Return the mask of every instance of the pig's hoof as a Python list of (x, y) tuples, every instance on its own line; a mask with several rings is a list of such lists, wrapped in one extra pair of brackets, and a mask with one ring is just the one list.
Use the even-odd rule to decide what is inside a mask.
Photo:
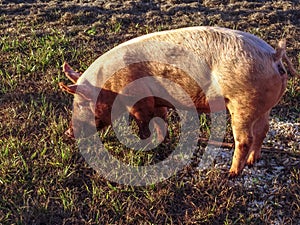
[(249, 160), (249, 157), (246, 163), (246, 165), (251, 167), (252, 166), (254, 165), (256, 160), (254, 158), (250, 158)]
[(66, 130), (64, 134), (69, 138), (74, 139), (75, 137), (72, 129), (70, 127), (67, 131)]
[(238, 176), (240, 174), (236, 171), (230, 170), (228, 176), (228, 178), (234, 178)]
[(250, 155), (247, 160), (246, 165), (249, 166), (253, 166), (258, 160), (259, 162), (260, 157), (255, 157), (254, 155)]

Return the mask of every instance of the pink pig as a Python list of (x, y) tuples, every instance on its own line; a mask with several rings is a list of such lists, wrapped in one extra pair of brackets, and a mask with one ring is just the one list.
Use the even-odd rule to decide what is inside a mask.
[[(119, 70), (101, 87), (96, 87), (88, 83), (78, 84), (83, 78), (80, 73), (74, 72), (68, 64), (64, 64), (64, 71), (67, 76), (75, 84), (67, 86), (60, 82), (60, 87), (64, 90), (75, 95), (74, 106), (74, 113), (80, 113), (80, 105), (84, 104), (95, 117), (97, 129), (101, 129), (111, 124), (111, 112), (113, 103), (117, 95), (121, 93), (122, 89), (131, 82), (140, 78), (149, 76), (166, 78), (180, 85), (189, 95), (199, 113), (203, 112), (207, 113), (213, 111), (224, 110), (223, 104), (218, 109), (218, 103), (224, 102), (231, 115), (233, 135), (235, 142), (235, 147), (232, 164), (230, 170), (230, 176), (237, 176), (246, 165), (251, 165), (261, 157), (261, 147), (269, 127), (268, 120), (270, 111), (279, 101), (285, 90), (288, 76), (281, 59), (285, 60), (292, 74), (297, 74), (286, 54), (286, 45), (284, 40), (280, 41), (276, 50), (259, 38), (251, 34), (239, 31), (215, 27), (191, 27), (154, 33), (133, 39), (114, 48), (115, 52), (127, 48), (131, 48), (136, 45), (156, 41), (178, 46), (192, 53), (202, 60), (198, 74), (209, 79), (204, 92), (187, 73), (181, 69), (165, 63), (151, 61), (131, 64)], [(146, 139), (150, 133), (148, 125), (152, 118), (158, 116), (166, 120), (167, 109), (174, 107), (169, 103), (151, 95), (153, 90), (145, 84), (140, 88), (145, 92), (149, 93), (148, 97), (143, 99), (133, 106), (128, 108), (129, 112), (136, 121), (139, 127), (139, 136)], [(92, 74), (99, 77), (102, 66), (95, 61), (92, 65), (84, 74)], [(98, 88), (102, 90), (95, 104), (90, 104), (91, 92)], [(73, 130), (79, 130), (81, 126), (73, 123), (66, 133), (70, 136), (74, 136)], [(183, 101), (177, 100), (182, 108), (188, 110), (190, 106)], [(165, 127), (157, 126), (158, 133), (163, 135), (166, 131)], [(174, 92), (171, 87), (164, 92), (172, 96)], [(211, 104), (215, 105), (212, 111)]]

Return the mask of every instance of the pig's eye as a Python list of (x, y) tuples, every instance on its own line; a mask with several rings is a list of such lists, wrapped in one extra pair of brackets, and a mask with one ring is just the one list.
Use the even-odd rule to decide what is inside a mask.
[(277, 65), (278, 69), (279, 72), (281, 76), (282, 75), (286, 74), (286, 72), (283, 67), (279, 64)]
[(76, 106), (79, 110), (84, 110), (82, 109), (86, 108), (85, 104), (77, 103)]
[(83, 108), (84, 107), (80, 104), (78, 104), (78, 107), (81, 111)]

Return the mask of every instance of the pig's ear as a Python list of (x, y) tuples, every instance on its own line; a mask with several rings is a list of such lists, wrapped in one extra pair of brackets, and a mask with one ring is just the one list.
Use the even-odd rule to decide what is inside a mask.
[(275, 61), (279, 61), (286, 53), (286, 41), (287, 40), (283, 39), (281, 40), (280, 40), (276, 49), (276, 51), (273, 56), (274, 60)]
[(86, 86), (84, 85), (78, 85), (74, 84), (72, 85), (68, 85), (68, 86), (61, 82), (60, 81), (59, 85), (61, 89), (69, 93), (75, 95), (73, 94), (78, 94), (87, 100), (91, 100), (91, 97), (90, 92)]
[(76, 83), (79, 78), (81, 75), (81, 73), (75, 72), (72, 68), (68, 63), (64, 62), (63, 66), (61, 67), (63, 67), (63, 71), (68, 78), (74, 83)]

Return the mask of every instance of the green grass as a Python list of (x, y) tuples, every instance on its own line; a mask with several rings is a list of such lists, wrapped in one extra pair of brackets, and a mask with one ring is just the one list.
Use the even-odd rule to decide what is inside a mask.
[[(300, 171), (298, 166), (286, 166), (284, 174), (274, 181), (265, 181), (268, 188), (281, 187), (266, 200), (256, 186), (262, 185), (254, 179), (252, 188), (244, 187), (227, 178), (223, 170), (214, 168), (199, 172), (193, 163), (163, 182), (143, 187), (136, 187), (117, 184), (106, 179), (90, 167), (81, 155), (76, 143), (63, 135), (71, 118), (72, 96), (62, 93), (57, 84), (62, 81), (68, 83), (62, 72), (61, 65), (65, 60), (82, 72), (100, 55), (114, 46), (132, 37), (159, 30), (194, 24), (204, 24), (221, 25), (254, 31), (256, 26), (243, 20), (232, 22), (220, 16), (213, 18), (215, 11), (209, 10), (211, 21), (201, 14), (181, 16), (170, 16), (167, 12), (162, 19), (152, 17), (145, 22), (136, 14), (132, 22), (125, 20), (110, 21), (110, 16), (103, 14), (100, 20), (98, 13), (81, 11), (67, 14), (58, 7), (54, 10), (45, 11), (41, 6), (41, 14), (23, 16), (19, 14), (15, 17), (13, 10), (1, 4), (0, 33), (0, 189), (0, 224), (266, 224), (280, 217), (284, 223), (296, 224), (299, 218), (300, 202)], [(119, 143), (111, 130), (106, 130), (101, 133), (101, 138), (109, 145), (113, 154), (125, 162), (138, 165), (146, 163), (154, 163), (167, 156), (166, 146), (162, 145), (153, 151), (148, 153), (126, 149)], [(274, 111), (280, 118), (299, 122), (299, 79), (288, 81), (288, 89), (284, 97)], [(296, 50), (299, 45), (294, 34), (288, 28), (284, 32), (289, 35), (291, 47), (288, 53), (294, 61), (300, 62), (300, 56)], [(275, 28), (270, 29), (267, 25), (256, 30), (258, 35), (274, 41), (272, 34), (280, 38), (280, 31)], [(171, 115), (170, 134), (174, 148), (179, 130), (176, 115)], [(207, 137), (209, 133), (209, 118), (201, 114), (200, 125), (203, 137)], [(263, 203), (255, 214), (249, 210), (249, 204), (255, 200)], [(263, 154), (267, 160), (280, 158), (275, 153)], [(229, 128), (226, 140), (233, 140)], [(191, 18), (181, 25), (177, 23), (187, 18)], [(223, 12), (229, 17), (231, 12)], [(278, 26), (284, 26), (282, 20)], [(279, 14), (278, 20), (284, 17)]]

